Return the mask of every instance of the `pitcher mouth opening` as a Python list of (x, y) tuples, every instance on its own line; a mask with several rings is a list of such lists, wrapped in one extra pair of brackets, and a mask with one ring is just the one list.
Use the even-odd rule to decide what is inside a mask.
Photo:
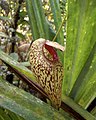
[[(43, 54), (46, 59), (51, 62), (54, 62), (58, 61), (58, 56), (56, 51), (53, 47), (46, 44), (46, 41), (42, 47)], [(48, 52), (47, 55), (46, 54), (47, 51)], [(45, 53), (45, 49), (46, 51)], [(49, 56), (48, 57), (48, 55), (49, 55)]]

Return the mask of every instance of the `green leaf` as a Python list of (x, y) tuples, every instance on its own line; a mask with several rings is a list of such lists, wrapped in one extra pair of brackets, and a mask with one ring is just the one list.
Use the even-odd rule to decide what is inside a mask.
[(12, 112), (18, 115), (27, 120), (54, 120), (52, 119), (57, 120), (57, 119), (59, 120), (63, 120), (67, 119), (65, 115), (60, 114), (57, 110), (54, 109), (50, 106), (45, 103), (44, 103), (40, 100), (36, 98), (30, 94), (22, 90), (20, 90), (20, 89), (9, 84), (3, 80), (2, 80), (0, 76), (0, 106), (11, 111)]
[(55, 33), (51, 26), (47, 20), (45, 14), (44, 16), (44, 11), (42, 7), (42, 3), (41, 0), (36, 0), (34, 1), (30, 0), (26, 0), (26, 5), (29, 18), (30, 25), (32, 33), (33, 39), (34, 40), (35, 40), (41, 37), (47, 39), (52, 40), (54, 38), (55, 34)]
[[(2, 53), (1, 57), (3, 61), (4, 61), (9, 65), (19, 71), (19, 72), (24, 74), (24, 71), (28, 73), (29, 71), (29, 74), (26, 74), (25, 72), (25, 76), (29, 78), (30, 73), (29, 69), (28, 71), (25, 71), (24, 67), (25, 69), (25, 67), (21, 65), (21, 64), (17, 62), (13, 59), (12, 58), (7, 56), (6, 54), (1, 51), (0, 52), (1, 55)], [(88, 112), (82, 109), (75, 103), (74, 102), (74, 101), (69, 98), (65, 96), (63, 99), (64, 103), (68, 105), (70, 108), (71, 106), (71, 110), (72, 108), (74, 112), (74, 110), (78, 113), (79, 111), (79, 114), (85, 118), (90, 117), (91, 118), (92, 117), (93, 118)], [(3, 94), (5, 95), (4, 98), (7, 99), (6, 96), (6, 94), (4, 93), (5, 89), (3, 92), (1, 90), (1, 94)], [(9, 93), (7, 89), (7, 88), (10, 89), (5, 85), (4, 85), (7, 92)], [(10, 105), (12, 101), (10, 100), (9, 99), (10, 103)], [(10, 92), (10, 98), (12, 94)], [(5, 108), (9, 110), (11, 109)], [(7, 102), (6, 100), (5, 103)]]
[(93, 110), (92, 109), (91, 114), (95, 116), (96, 118), (96, 105)]
[(0, 49), (0, 59), (6, 62), (6, 63), (10, 65), (21, 73), (27, 75), (25, 76), (29, 76), (27, 77), (33, 80), (37, 80), (36, 79), (33, 73), (31, 72), (33, 71), (31, 71), (27, 68), (22, 65), (14, 59), (2, 51)]
[(35, 16), (34, 10), (32, 4), (32, 0), (26, 0), (26, 8), (28, 13), (30, 25), (32, 33), (33, 38), (34, 40), (39, 38), (40, 35), (39, 34), (37, 23)]
[[(83, 107), (87, 107), (92, 100), (93, 100), (95, 96), (96, 86), (95, 88), (96, 84), (95, 80), (96, 76), (96, 58), (95, 60), (96, 52), (96, 35), (95, 37), (96, 29), (96, 16), (95, 18), (96, 12), (96, 1), (94, 0), (78, 1), (80, 0), (68, 0), (68, 11), (67, 30), (67, 35), (66, 52), (64, 57), (65, 59), (65, 69), (64, 76), (65, 74), (63, 85), (63, 93), (68, 95), (72, 98), (78, 103), (82, 101), (83, 101), (82, 104)], [(93, 62), (94, 60), (94, 64)], [(92, 66), (92, 70), (91, 68)]]
[[(92, 97), (93, 99), (91, 100), (93, 100), (95, 96), (94, 95), (96, 92), (96, 87), (95, 89), (96, 83), (95, 79), (96, 77), (96, 43), (93, 47), (93, 48), (86, 62), (81, 71), (81, 72), (78, 77), (74, 85), (74, 87), (71, 92), (72, 93), (70, 93), (72, 97), (73, 95), (76, 102), (80, 101), (78, 100), (83, 101), (82, 98), (84, 94), (86, 97), (84, 101), (87, 103), (88, 101), (92, 102), (90, 100)], [(76, 91), (76, 90), (78, 86), (78, 91)], [(88, 99), (89, 97), (90, 99)], [(83, 107), (83, 104), (82, 105)]]
[(0, 107), (0, 120), (25, 120), (23, 118), (18, 115), (17, 115), (14, 113), (6, 109)]
[[(50, 4), (52, 11), (54, 19), (54, 24), (56, 28), (56, 30), (57, 32), (59, 28), (62, 23), (61, 17), (61, 13), (60, 8), (59, 0), (49, 0), (50, 2)], [(61, 44), (62, 45), (64, 45), (64, 39), (63, 30), (61, 29), (57, 37), (57, 42)]]
[(26, 2), (28, 13), (29, 18), (32, 32), (34, 40), (35, 39), (42, 38), (49, 39), (49, 28), (47, 23), (46, 25), (46, 21), (43, 9), (42, 8), (42, 4), (41, 0), (36, 1), (38, 0), (33, 1), (31, 0), (26, 0)]
[(5, 113), (7, 112), (2, 108), (0, 108), (0, 120), (11, 120), (10, 116), (7, 116), (9, 115)]
[[(85, 119), (85, 120), (95, 120), (95, 117), (87, 111), (84, 109), (82, 107), (74, 102), (75, 101), (70, 98), (71, 97), (63, 96), (63, 101), (64, 101), (64, 103), (66, 103), (66, 105), (70, 106), (72, 110), (76, 111), (77, 113), (79, 113), (83, 118), (81, 118), (81, 119)], [(76, 119), (78, 119), (77, 117)], [(72, 112), (71, 112), (72, 113)], [(80, 119), (80, 118), (79, 119)]]
[(42, 38), (42, 37), (46, 39), (48, 39), (49, 38), (48, 33), (48, 24), (46, 24), (46, 21), (43, 9), (42, 8), (42, 4), (41, 0), (34, 0), (36, 1), (32, 1), (32, 5), (34, 10), (35, 17), (37, 22), (38, 30), (39, 30), (40, 38)]

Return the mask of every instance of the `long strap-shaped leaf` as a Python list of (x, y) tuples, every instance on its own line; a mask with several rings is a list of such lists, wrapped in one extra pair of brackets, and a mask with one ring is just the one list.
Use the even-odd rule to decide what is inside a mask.
[[(96, 30), (96, 0), (82, 0), (84, 1), (78, 0), (68, 0), (68, 10), (67, 29), (67, 34), (65, 60), (65, 78), (63, 82), (64, 83), (63, 88), (64, 94), (70, 95), (76, 102), (81, 104), (84, 108), (91, 102), (94, 97), (96, 97), (95, 93), (96, 89), (96, 81), (96, 59), (94, 60), (91, 59), (93, 58), (87, 58), (89, 57), (93, 54), (93, 50), (95, 52), (94, 56), (96, 53), (96, 49), (92, 50), (94, 47), (96, 40), (96, 34), (95, 36)], [(92, 63), (94, 61), (94, 64)], [(89, 65), (90, 63), (90, 67)]]
[(35, 39), (39, 38), (40, 35), (38, 29), (37, 22), (35, 17), (34, 10), (32, 4), (32, 0), (26, 0), (26, 4), (27, 10), (29, 16), (29, 20), (32, 33), (33, 37), (33, 39)]
[(44, 12), (42, 6), (42, 1), (40, 0), (26, 0), (26, 5), (28, 13), (30, 25), (31, 27), (32, 33), (34, 40), (40, 38), (41, 37), (46, 39), (50, 39), (51, 38), (50, 35), (51, 37), (50, 30), (49, 26), (45, 18)]
[[(48, 0), (50, 1), (50, 5), (52, 10), (54, 20), (54, 24), (56, 28), (56, 30), (57, 32), (59, 28), (62, 23), (61, 17), (61, 13), (60, 8), (59, 0)], [(63, 30), (61, 29), (57, 37), (57, 42), (63, 45), (64, 43), (64, 39)]]
[[(92, 75), (93, 76), (96, 77), (96, 70), (95, 72), (96, 66), (96, 59), (92, 59), (95, 58), (96, 52), (96, 41), (91, 52), (90, 51), (90, 55), (89, 55), (87, 60), (82, 69), (77, 79), (71, 92), (70, 91), (70, 96), (75, 99), (77, 100), (75, 101), (79, 101), (82, 96), (82, 94), (83, 94), (85, 89), (87, 89), (85, 86), (86, 83), (89, 84), (87, 83), (91, 81), (89, 81), (91, 78), (92, 80), (91, 83), (93, 80), (94, 84), (93, 82), (94, 86), (96, 83), (94, 80), (94, 79), (92, 79)], [(88, 73), (89, 71), (91, 75), (89, 76), (90, 77), (84, 78)], [(95, 89), (96, 91), (96, 87), (93, 91), (94, 92), (96, 92)], [(78, 89), (76, 92), (77, 87), (78, 85)], [(90, 66), (92, 66), (91, 70), (90, 67)]]
[[(7, 64), (7, 63), (3, 61), (11, 70), (13, 72), (22, 80), (35, 90), (41, 94), (43, 94), (41, 95), (45, 98), (48, 98), (47, 94), (46, 94), (42, 88), (37, 84), (28, 78), (28, 77), (21, 73), (17, 70), (15, 68), (11, 68), (13, 67)], [(74, 110), (72, 109), (74, 108), (72, 108), (62, 101), (61, 104), (61, 108), (65, 111), (72, 115), (72, 116), (78, 120), (82, 120), (80, 119), (85, 120), (83, 117)]]
[(13, 72), (23, 81), (29, 85), (30, 87), (35, 88), (33, 89), (40, 93), (44, 95), (42, 96), (46, 96), (44, 97), (48, 98), (47, 95), (41, 87), (33, 81), (31, 80), (27, 77), (25, 77), (27, 76), (21, 73), (17, 70), (5, 62), (3, 61), (11, 70)]
[[(24, 75), (24, 71), (23, 73), (21, 68), (19, 72), (19, 69), (13, 66), (16, 66), (16, 64), (19, 64), (19, 63), (12, 59), (10, 57), (0, 50), (0, 59), (14, 72), (18, 77), (24, 81), (29, 85), (33, 87), (31, 88), (33, 88), (40, 93), (46, 98), (48, 98), (48, 97), (41, 87), (36, 84), (36, 83), (31, 80), (29, 76)], [(74, 100), (72, 100), (66, 96), (65, 96), (62, 102), (61, 107), (61, 108), (70, 114), (75, 118), (78, 120), (82, 120), (81, 119), (83, 120), (89, 118), (93, 118), (89, 120), (94, 120), (94, 117), (89, 113), (83, 109), (75, 103), (72, 101)], [(22, 67), (20, 65), (18, 66)]]
[[(48, 105), (37, 98), (21, 89), (17, 88), (17, 87), (12, 85), (8, 83), (0, 77), (0, 109), (2, 107), (4, 110), (4, 112), (0, 110), (0, 120), (22, 120), (21, 117), (25, 120), (53, 120), (55, 118), (57, 120), (66, 120), (67, 118), (71, 118), (70, 116), (66, 116), (64, 112), (64, 114), (62, 114)], [(12, 113), (15, 113), (15, 115), (14, 117)], [(3, 113), (5, 112), (5, 114)], [(50, 112), (50, 116), (49, 114)], [(19, 116), (21, 116), (20, 118)], [(9, 118), (11, 119), (8, 119)]]
[[(14, 120), (25, 120), (23, 118), (16, 114), (8, 110), (4, 110), (6, 109), (0, 107), (0, 120), (9, 120), (13, 119)], [(7, 102), (7, 99), (6, 100)]]

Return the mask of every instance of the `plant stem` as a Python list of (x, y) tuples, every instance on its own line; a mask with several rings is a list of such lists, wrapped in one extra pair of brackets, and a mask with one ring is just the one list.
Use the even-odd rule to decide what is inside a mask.
[(63, 25), (66, 20), (66, 19), (65, 15), (64, 18), (56, 34), (52, 41), (55, 41)]

